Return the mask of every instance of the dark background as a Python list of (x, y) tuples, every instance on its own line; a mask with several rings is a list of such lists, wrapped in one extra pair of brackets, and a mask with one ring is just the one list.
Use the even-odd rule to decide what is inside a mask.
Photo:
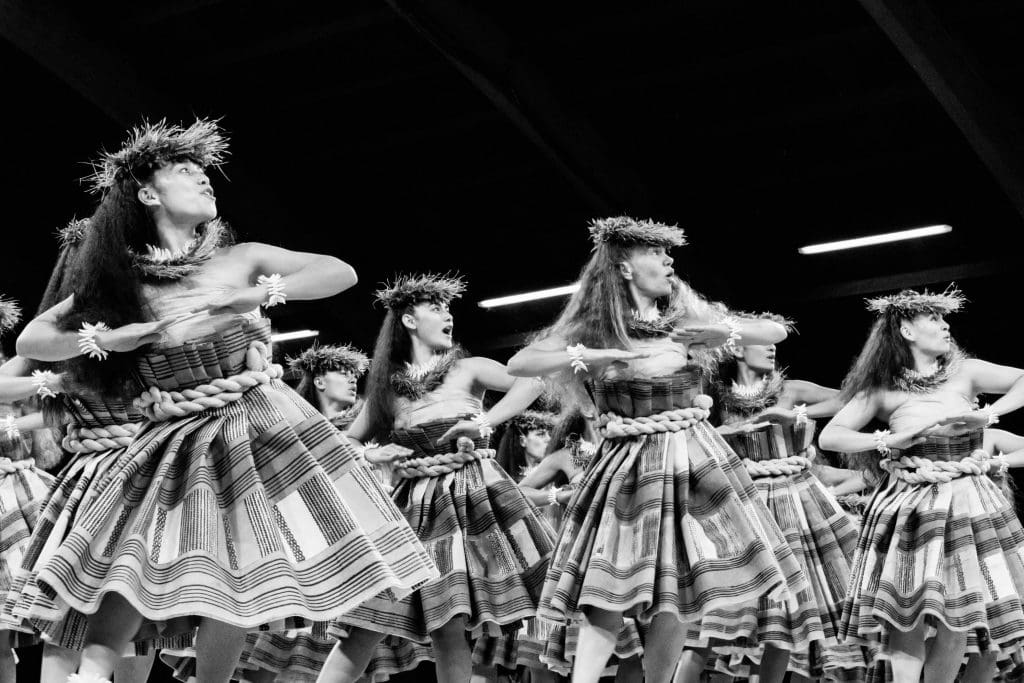
[[(371, 291), (397, 271), (459, 270), (471, 287), (455, 310), (457, 335), (470, 350), (504, 360), (531, 331), (550, 321), (562, 299), (483, 312), (479, 299), (571, 283), (588, 256), (587, 219), (621, 213), (678, 223), (686, 229), (691, 245), (677, 251), (677, 271), (701, 291), (738, 308), (779, 312), (797, 320), (800, 332), (779, 351), (792, 376), (837, 386), (871, 323), (861, 299), (905, 286), (939, 289), (955, 279), (972, 303), (952, 321), (955, 335), (970, 352), (993, 361), (1021, 365), (1016, 327), (1019, 253), (1013, 249), (1024, 207), (1020, 36), (1024, 5), (1010, 0), (829, 0), (773, 3), (721, 0), (626, 3), (357, 0), (267, 4), (242, 0), (112, 0), (102, 3), (0, 0), (0, 86), (4, 95), (0, 291), (34, 311), (57, 253), (54, 231), (73, 216), (88, 216), (95, 202), (77, 181), (100, 148), (117, 149), (127, 127), (145, 117), (188, 122), (194, 116), (219, 117), (232, 136), (232, 160), (214, 180), (222, 213), (242, 238), (337, 255), (357, 267), (359, 286), (329, 301), (290, 304), (272, 311), (276, 329), (319, 328), (323, 342), (351, 341), (369, 351), (383, 312), (371, 305)], [(951, 235), (819, 256), (797, 255), (799, 245), (934, 224), (952, 224)], [(285, 353), (297, 352), (307, 341), (280, 345)], [(1019, 431), (1024, 425), (1011, 416), (1002, 425)]]

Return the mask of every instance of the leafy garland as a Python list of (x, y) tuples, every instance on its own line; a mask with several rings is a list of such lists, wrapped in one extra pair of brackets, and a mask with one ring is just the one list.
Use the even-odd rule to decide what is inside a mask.
[(336, 415), (328, 421), (334, 426), (334, 427), (343, 432), (347, 430), (352, 424), (362, 409), (365, 403), (362, 398), (358, 398), (354, 404), (347, 409)]
[(644, 319), (636, 311), (627, 323), (627, 330), (630, 337), (644, 339), (664, 337), (669, 335), (675, 328), (683, 316), (681, 311), (665, 314), (652, 319)]
[(416, 400), (438, 388), (443, 382), (446, 376), (457, 363), (468, 355), (460, 346), (456, 345), (446, 353), (435, 355), (428, 364), (417, 366), (407, 362), (404, 369), (394, 372), (390, 379), (391, 386), (396, 395), (412, 400)]
[(234, 241), (231, 232), (223, 222), (218, 219), (213, 219), (207, 223), (202, 235), (198, 236), (187, 244), (182, 249), (173, 251), (153, 246), (147, 245), (148, 253), (144, 255), (130, 251), (134, 267), (143, 277), (164, 280), (177, 280), (192, 274), (211, 258), (217, 249), (230, 245)]
[(900, 375), (893, 379), (893, 388), (898, 391), (916, 394), (926, 394), (934, 391), (946, 383), (959, 371), (966, 356), (960, 349), (954, 349), (936, 372), (929, 375), (925, 375), (912, 368), (904, 368)]
[(732, 381), (730, 386), (725, 386), (720, 380), (718, 390), (722, 412), (726, 414), (747, 416), (757, 414), (772, 406), (776, 405), (784, 389), (785, 375), (783, 371), (775, 371), (765, 375), (762, 381), (752, 387), (741, 387)]

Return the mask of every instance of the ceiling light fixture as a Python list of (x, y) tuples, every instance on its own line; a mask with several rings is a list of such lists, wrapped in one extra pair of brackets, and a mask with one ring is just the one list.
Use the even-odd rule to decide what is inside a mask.
[(809, 255), (855, 248), (949, 233), (953, 228), (948, 225), (935, 225), (925, 227), (844, 240), (805, 246), (798, 249), (799, 254)]
[(287, 332), (271, 334), (271, 342), (280, 342), (318, 336), (320, 331), (316, 330), (305, 329)]
[(575, 292), (579, 289), (579, 283), (574, 283), (569, 285), (536, 291), (483, 300), (478, 303), (478, 306), (485, 309), (504, 306), (512, 305), (529, 301), (555, 297), (569, 295)]

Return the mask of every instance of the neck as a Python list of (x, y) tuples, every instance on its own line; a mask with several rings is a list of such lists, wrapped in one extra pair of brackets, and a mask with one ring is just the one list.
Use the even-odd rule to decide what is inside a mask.
[(931, 375), (939, 369), (939, 357), (927, 354), (915, 348), (911, 348), (911, 352), (913, 357), (915, 370), (919, 373), (925, 376)]
[(743, 386), (752, 386), (762, 381), (767, 374), (765, 371), (755, 370), (750, 367), (746, 363), (740, 362), (737, 369), (737, 375), (735, 379), (736, 384)]
[(543, 460), (543, 456), (537, 457), (532, 456), (529, 452), (525, 452), (525, 460), (528, 467), (536, 465)]
[(433, 356), (437, 355), (437, 352), (423, 342), (416, 336), (411, 337), (412, 346), (412, 350), (410, 362), (414, 364), (419, 364), (429, 362)]
[(196, 238), (197, 223), (175, 223), (168, 215), (158, 215), (155, 221), (157, 233), (161, 248), (177, 251), (184, 249), (187, 244)]
[(329, 420), (348, 410), (353, 404), (343, 402), (333, 399), (327, 397), (319, 393), (320, 412)]
[(636, 311), (639, 317), (643, 320), (648, 320), (655, 319), (659, 314), (656, 299), (648, 296), (642, 293), (630, 282), (630, 287), (633, 299), (636, 306)]

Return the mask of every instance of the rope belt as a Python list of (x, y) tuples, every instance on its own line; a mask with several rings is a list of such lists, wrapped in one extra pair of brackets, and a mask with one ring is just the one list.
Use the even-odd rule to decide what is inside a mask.
[(401, 478), (409, 479), (440, 476), (460, 470), (467, 464), (479, 460), (495, 458), (495, 449), (475, 449), (473, 441), (466, 437), (460, 437), (457, 442), (458, 452), (406, 459), (396, 463), (394, 472)]
[(883, 460), (879, 465), (894, 477), (910, 484), (944, 483), (963, 476), (973, 476), (986, 474), (993, 469), (1000, 469), (1000, 459), (995, 459), (986, 451), (979, 449), (958, 461), (938, 461), (915, 456), (911, 457), (903, 456), (898, 459)]
[(262, 342), (252, 341), (246, 354), (246, 370), (230, 377), (213, 379), (210, 383), (179, 391), (163, 391), (153, 386), (134, 401), (134, 405), (151, 421), (158, 422), (184, 417), (213, 408), (221, 408), (240, 399), (246, 391), (256, 386), (265, 384), (284, 375), (281, 365), (271, 363), (268, 347)]
[(6, 457), (2, 457), (0, 460), (0, 474), (12, 474), (20, 470), (31, 469), (35, 467), (35, 461), (31, 458), (14, 461)]
[(614, 413), (609, 412), (601, 414), (598, 419), (598, 432), (604, 439), (628, 438), (643, 435), (683, 431), (708, 418), (710, 410), (700, 407), (692, 407), (662, 412), (644, 417), (633, 418), (620, 416)]
[(69, 425), (66, 434), (61, 443), (63, 449), (77, 454), (105, 451), (124, 448), (130, 445), (140, 427), (138, 423), (128, 423), (120, 425), (112, 425), (104, 427), (78, 427)]
[(809, 458), (802, 456), (788, 456), (788, 457), (764, 460), (754, 460), (747, 458), (742, 459), (750, 478), (758, 478), (784, 476), (796, 474), (810, 468), (811, 462)]

